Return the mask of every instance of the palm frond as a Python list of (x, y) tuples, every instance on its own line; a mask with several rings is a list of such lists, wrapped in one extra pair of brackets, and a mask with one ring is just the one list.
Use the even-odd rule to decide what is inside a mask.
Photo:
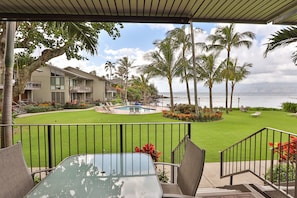
[[(282, 29), (271, 35), (273, 37), (269, 38), (269, 43), (266, 43), (267, 47), (264, 53), (265, 58), (269, 52), (275, 50), (276, 48), (286, 46), (292, 43), (297, 41), (297, 26), (291, 26), (283, 29)], [(295, 60), (294, 62), (296, 62)]]

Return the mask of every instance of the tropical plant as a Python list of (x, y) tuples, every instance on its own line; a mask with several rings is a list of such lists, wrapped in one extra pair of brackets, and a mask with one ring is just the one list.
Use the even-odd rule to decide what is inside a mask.
[[(249, 49), (253, 42), (250, 40), (255, 38), (255, 34), (252, 32), (248, 31), (240, 33), (241, 32), (235, 32), (235, 26), (233, 23), (228, 26), (220, 26), (216, 29), (214, 34), (208, 36), (207, 40), (210, 40), (212, 43), (209, 47), (210, 50), (220, 50), (218, 51), (226, 50), (227, 54), (226, 63), (226, 70), (229, 70), (229, 66), (231, 54), (231, 50), (233, 47), (237, 48), (243, 46), (247, 47)], [(225, 103), (226, 113), (228, 113), (228, 81), (230, 77), (229, 75), (224, 75), (225, 81), (225, 86), (226, 92)]]
[[(297, 26), (291, 26), (282, 29), (271, 35), (273, 37), (269, 38), (269, 42), (265, 45), (267, 45), (267, 47), (264, 53), (264, 56), (267, 57), (267, 54), (272, 51), (280, 47), (283, 47), (288, 45), (297, 41)], [(292, 56), (291, 56), (293, 61), (296, 66), (297, 64), (297, 51), (293, 52)]]
[(147, 153), (148, 154), (151, 156), (154, 162), (158, 162), (159, 157), (161, 156), (161, 152), (157, 150), (156, 149), (154, 145), (150, 143), (151, 144), (146, 144), (141, 147), (143, 148), (135, 147), (135, 152)]
[(188, 102), (190, 105), (191, 103), (190, 90), (189, 86), (190, 72), (189, 73), (190, 69), (191, 66), (186, 56), (187, 52), (191, 50), (192, 48), (191, 35), (186, 33), (186, 26), (184, 25), (180, 28), (175, 28), (175, 29), (168, 32), (167, 35), (169, 37), (173, 39), (173, 44), (176, 45), (176, 48), (181, 48), (181, 54), (179, 59), (180, 67), (180, 71), (178, 75), (181, 77), (181, 82), (185, 81), (187, 94)]
[(124, 91), (125, 93), (124, 100), (127, 104), (127, 100), (128, 94), (127, 96), (128, 90), (128, 84), (130, 69), (134, 68), (133, 64), (134, 60), (131, 61), (127, 58), (129, 57), (124, 57), (118, 60), (118, 73), (122, 78), (124, 81)]
[(286, 112), (296, 113), (297, 111), (297, 103), (287, 102), (283, 103), (282, 104), (282, 109)]
[(250, 72), (246, 69), (249, 67), (252, 67), (252, 64), (250, 63), (244, 63), (242, 66), (236, 64), (238, 64), (238, 60), (236, 59), (230, 61), (230, 65), (229, 69), (230, 73), (229, 77), (231, 84), (230, 102), (230, 111), (232, 111), (232, 105), (233, 97), (235, 86), (237, 83), (247, 77), (247, 76)]
[(209, 101), (210, 111), (213, 111), (212, 90), (213, 86), (213, 84), (217, 82), (221, 82), (222, 80), (221, 72), (223, 68), (223, 65), (221, 64), (217, 65), (216, 60), (217, 59), (219, 54), (217, 53), (212, 53), (214, 54), (204, 55), (198, 56), (196, 59), (197, 66), (196, 69), (200, 76), (199, 79), (203, 81), (204, 79), (204, 86), (208, 87), (209, 91)]
[(269, 168), (268, 170), (265, 174), (265, 179), (274, 183), (278, 182), (282, 182), (293, 181), (295, 180), (296, 173), (296, 169), (295, 165), (289, 164), (290, 165), (284, 164), (280, 164), (273, 166), (273, 168)]
[(141, 74), (139, 77), (133, 76), (132, 77), (132, 87), (134, 87), (141, 91), (142, 94), (143, 104), (147, 104), (148, 94), (151, 95), (150, 90), (151, 87), (150, 86), (149, 81), (151, 77), (149, 73), (145, 74)]
[(113, 70), (115, 70), (115, 63), (110, 62), (112, 61), (107, 61), (105, 64), (105, 71), (110, 73), (108, 74), (107, 75), (109, 79), (110, 81), (111, 79), (114, 74), (113, 75)]
[(270, 141), (269, 146), (272, 147), (274, 153), (277, 153), (279, 156), (279, 161), (282, 162), (289, 162), (293, 164), (295, 163), (296, 164), (297, 145), (297, 137), (295, 136), (290, 136), (290, 141), (285, 142), (281, 143), (281, 142), (273, 144)]
[(148, 73), (153, 77), (155, 76), (166, 77), (168, 82), (170, 95), (170, 105), (171, 111), (174, 111), (173, 89), (172, 85), (173, 79), (178, 73), (179, 66), (178, 62), (174, 56), (174, 53), (176, 49), (176, 46), (172, 44), (174, 43), (170, 37), (166, 37), (164, 40), (155, 42), (154, 44), (158, 49), (145, 55), (145, 59), (149, 60), (151, 63), (147, 65), (144, 65), (140, 70), (144, 73)]

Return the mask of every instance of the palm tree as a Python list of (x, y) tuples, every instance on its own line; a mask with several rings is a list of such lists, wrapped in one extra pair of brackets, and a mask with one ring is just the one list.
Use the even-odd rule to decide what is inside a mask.
[(109, 75), (109, 80), (111, 80), (111, 78), (113, 75), (113, 70), (115, 70), (115, 63), (110, 62), (112, 61), (107, 61), (105, 64), (105, 71), (110, 73), (109, 74), (108, 77)]
[(218, 66), (216, 66), (216, 58), (217, 60), (219, 54), (217, 53), (214, 54), (197, 56), (199, 57), (196, 58), (197, 65), (196, 70), (197, 68), (197, 73), (199, 73), (199, 80), (205, 80), (204, 85), (208, 87), (209, 89), (209, 101), (210, 111), (212, 111), (213, 110), (212, 93), (213, 84), (217, 82), (221, 82), (222, 81), (222, 77), (221, 72), (223, 68), (223, 64), (221, 64)]
[(168, 32), (167, 35), (173, 39), (173, 44), (177, 46), (176, 47), (177, 49), (180, 45), (181, 51), (180, 59), (179, 61), (181, 69), (180, 72), (181, 82), (185, 81), (187, 94), (188, 102), (190, 105), (191, 103), (190, 91), (189, 86), (189, 77), (190, 79), (189, 72), (190, 66), (189, 62), (186, 57), (186, 52), (192, 49), (191, 35), (190, 34), (186, 34), (185, 28), (186, 26), (184, 25), (180, 28), (175, 28), (175, 29)]
[(129, 76), (130, 69), (134, 68), (133, 64), (134, 60), (130, 61), (129, 61), (128, 57), (124, 57), (118, 60), (119, 67), (118, 65), (118, 70), (120, 71), (124, 81), (124, 85), (125, 97), (125, 102), (127, 102), (127, 96), (128, 98), (127, 93), (129, 92), (127, 92)]
[(230, 69), (230, 78), (229, 78), (231, 82), (231, 86), (230, 101), (230, 111), (232, 111), (232, 105), (233, 97), (235, 86), (237, 83), (247, 77), (247, 76), (250, 72), (247, 69), (247, 67), (252, 67), (252, 64), (250, 63), (245, 63), (241, 66), (237, 65), (238, 60), (236, 59), (232, 61), (231, 61), (229, 65), (230, 66), (229, 71)]
[[(297, 26), (291, 26), (280, 30), (273, 34), (271, 38), (269, 38), (269, 42), (267, 43), (267, 47), (264, 53), (265, 58), (269, 52), (274, 50), (280, 47), (283, 47), (288, 45), (297, 41)], [(292, 59), (295, 65), (297, 65), (297, 52), (294, 52), (292, 55)]]
[(158, 50), (150, 53), (146, 54), (145, 58), (151, 62), (150, 64), (146, 65), (141, 69), (143, 73), (150, 73), (153, 77), (155, 76), (166, 77), (168, 82), (170, 94), (170, 105), (171, 111), (174, 111), (173, 89), (172, 84), (173, 79), (178, 73), (179, 65), (174, 56), (174, 53), (176, 49), (176, 47), (173, 43), (172, 39), (170, 37), (166, 37), (163, 41), (158, 41), (154, 43)]
[[(248, 31), (240, 33), (241, 32), (235, 32), (235, 26), (233, 23), (228, 26), (222, 27), (218, 27), (213, 35), (209, 35), (207, 39), (211, 41), (212, 41), (212, 46), (211, 44), (210, 49), (213, 49), (221, 51), (225, 49), (227, 53), (226, 64), (226, 70), (230, 69), (229, 68), (230, 59), (231, 55), (231, 50), (233, 47), (237, 48), (243, 46), (247, 47), (249, 49), (253, 42), (250, 40), (255, 38), (255, 34), (252, 32)], [(228, 113), (228, 84), (229, 76), (225, 75), (226, 103), (225, 102), (226, 113)]]

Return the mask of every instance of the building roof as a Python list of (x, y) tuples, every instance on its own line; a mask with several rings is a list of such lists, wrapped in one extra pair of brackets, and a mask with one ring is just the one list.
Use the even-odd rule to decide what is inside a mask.
[(97, 76), (96, 74), (93, 74), (89, 72), (90, 73), (80, 70), (79, 68), (75, 68), (70, 66), (67, 67), (66, 68), (65, 66), (64, 71), (66, 71), (77, 74), (78, 76), (78, 72), (86, 78), (88, 79), (95, 78), (101, 81), (108, 81), (105, 78)]
[(63, 69), (52, 65), (47, 64), (48, 67), (54, 70), (56, 70), (66, 74), (70, 76), (82, 78), (82, 79), (93, 80), (89, 78), (88, 78), (85, 76), (80, 75), (76, 73)]
[(8, 20), (55, 21), (79, 21), (124, 22), (139, 22), (162, 23), (188, 23), (189, 21), (198, 22), (224, 22), (245, 23), (264, 24), (272, 22), (278, 24), (295, 24), (297, 20), (297, 0), (170, 0), (172, 1), (164, 0), (50, 0), (2, 0), (0, 3), (0, 18), (3, 20)]

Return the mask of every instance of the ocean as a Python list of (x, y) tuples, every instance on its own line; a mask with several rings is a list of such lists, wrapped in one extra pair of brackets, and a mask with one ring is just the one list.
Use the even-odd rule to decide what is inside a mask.
[[(265, 93), (238, 93), (234, 94), (233, 99), (233, 107), (236, 108), (240, 107), (241, 105), (245, 107), (257, 107), (276, 108), (281, 109), (282, 103), (287, 102), (297, 103), (297, 93)], [(213, 107), (225, 107), (225, 93), (213, 93)], [(187, 94), (184, 92), (174, 92), (174, 104), (188, 104)], [(204, 92), (198, 93), (198, 105), (204, 107), (204, 106), (209, 107), (209, 94)], [(166, 106), (170, 104), (170, 98), (160, 98), (158, 105), (161, 106)], [(162, 92), (158, 94), (168, 97), (170, 96), (169, 92)], [(191, 104), (195, 104), (194, 98), (194, 94), (191, 92)], [(228, 101), (228, 108), (230, 105), (230, 95)]]

